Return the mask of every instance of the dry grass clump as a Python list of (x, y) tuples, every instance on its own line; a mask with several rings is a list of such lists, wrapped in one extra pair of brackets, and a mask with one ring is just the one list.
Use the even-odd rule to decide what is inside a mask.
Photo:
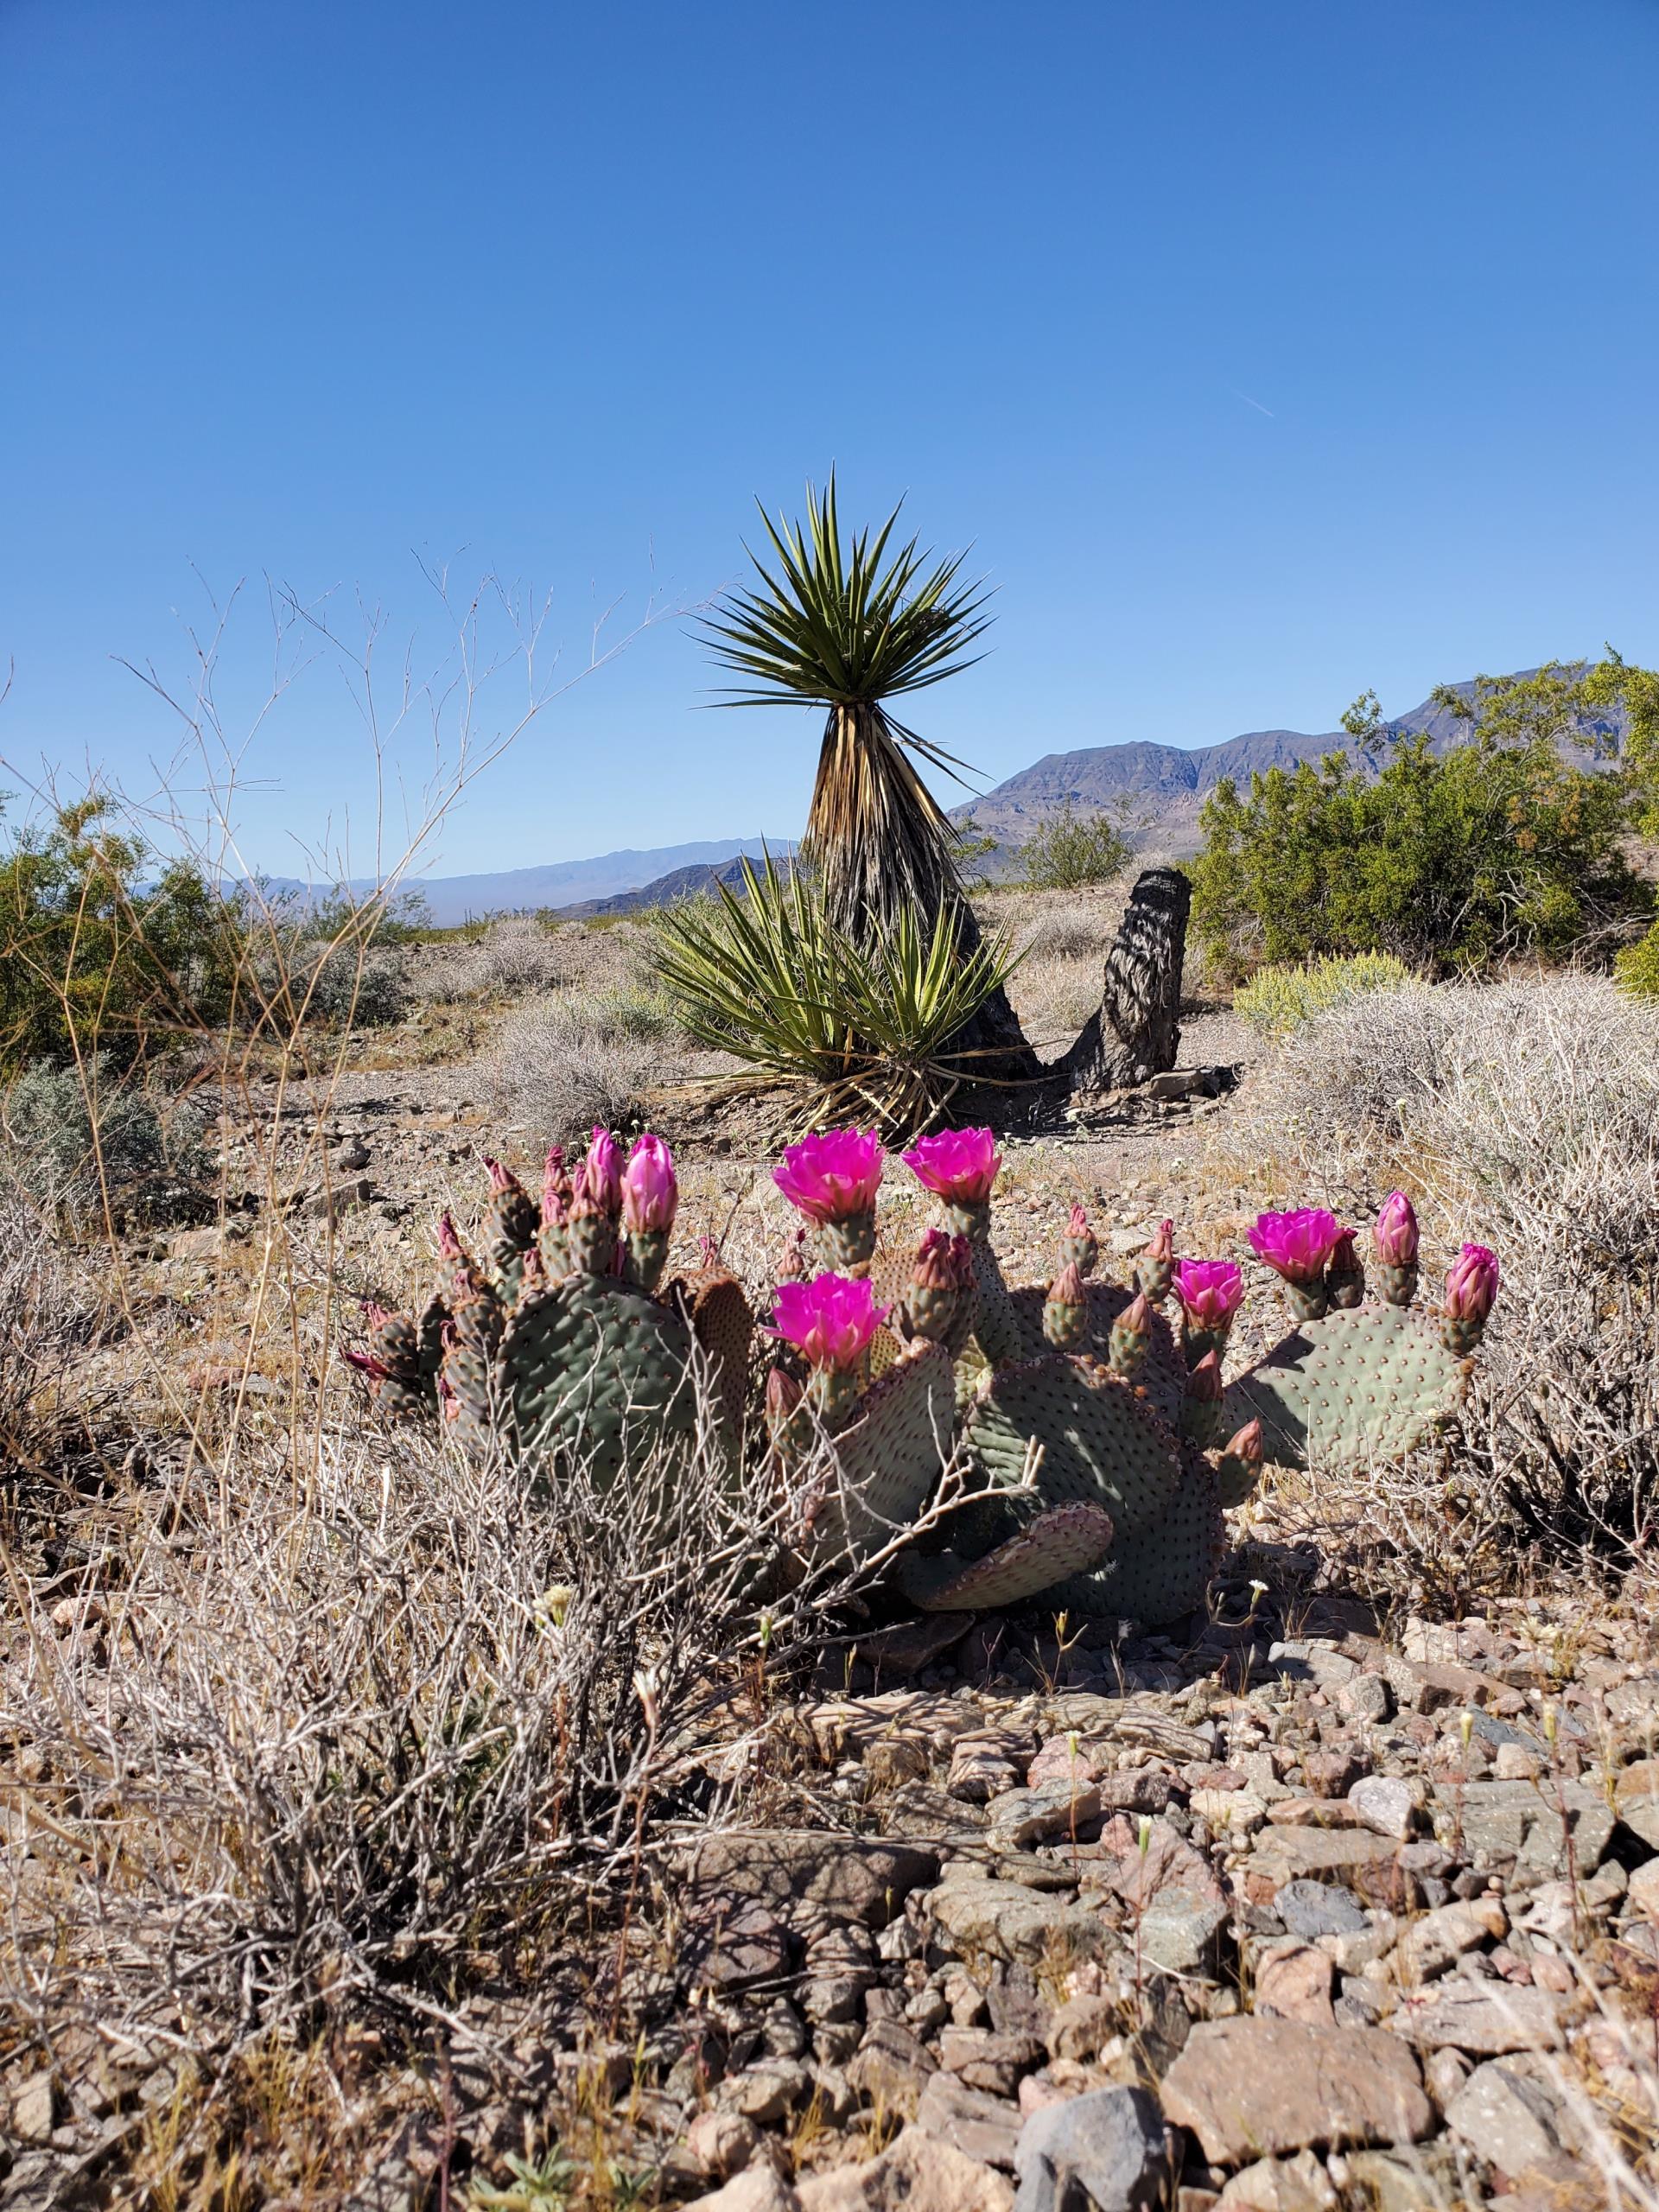
[(98, 1408), (87, 1405), (85, 1381), (77, 1370), (105, 1321), (103, 1299), (87, 1274), (77, 1269), (48, 1233), (35, 1210), (16, 1192), (0, 1192), (0, 1516), (12, 1523), (24, 1488), (44, 1481), (57, 1486), (64, 1475), (66, 1459), (73, 1461), (89, 1440), (88, 1420)]
[(498, 1033), (486, 1070), (493, 1103), (513, 1128), (537, 1145), (583, 1139), (595, 1124), (626, 1132), (639, 1125), (645, 1095), (653, 1085), (683, 1071), (684, 1047), (677, 1054), (665, 1048), (663, 1017), (653, 1000), (644, 995), (614, 993), (539, 997), (512, 1011)]
[[(1468, 1575), (1471, 1538), (1489, 1538), (1516, 1567), (1595, 1550), (1629, 1562), (1641, 1558), (1659, 1515), (1659, 1011), (1624, 998), (1602, 980), (1569, 974), (1483, 987), (1421, 987), (1361, 998), (1318, 1018), (1288, 1041), (1257, 1082), (1234, 1141), (1300, 1167), (1309, 1194), (1351, 1209), (1397, 1181), (1415, 1195), (1440, 1267), (1460, 1236), (1491, 1244), (1500, 1255), (1504, 1282), (1459, 1435), (1421, 1466), (1426, 1569)], [(1461, 1532), (1455, 1557), (1445, 1549), (1448, 1521)]]
[(1026, 1033), (1040, 1052), (1067, 1046), (1101, 1001), (1103, 964), (1121, 918), (1125, 887), (1119, 883), (1095, 892), (1039, 892), (1023, 888), (999, 889), (978, 894), (975, 902), (982, 913), (1009, 931), (1020, 958), (1007, 983), (1008, 996)]
[[(12, 1574), (13, 1624), (0, 1688), (11, 1850), (0, 1873), (0, 1989), (11, 2033), (67, 2075), (91, 2046), (186, 2056), (220, 2088), (275, 2036), (294, 2052), (334, 2047), (353, 2021), (418, 2039), (437, 2028), (477, 2047), (479, 2012), (463, 2001), (480, 1977), (498, 1992), (580, 1988), (585, 2004), (628, 2015), (626, 1928), (651, 1892), (664, 1827), (717, 1815), (742, 1758), (755, 1651), (786, 1661), (809, 1609), (782, 1605), (755, 1646), (753, 1565), (779, 1508), (715, 1471), (706, 1435), (683, 1480), (646, 1452), (601, 1496), (579, 1468), (563, 1473), (554, 1497), (502, 1460), (481, 1463), (403, 1432), (384, 1442), (331, 1433), (302, 1466), (241, 1435), (222, 1464), (149, 1492), (142, 1534), (46, 1597)], [(234, 2103), (215, 2088), (182, 2118), (180, 2165), (209, 2163)]]

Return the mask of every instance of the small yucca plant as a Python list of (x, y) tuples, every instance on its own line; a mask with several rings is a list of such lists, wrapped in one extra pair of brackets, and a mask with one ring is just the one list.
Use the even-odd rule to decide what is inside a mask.
[(926, 1127), (957, 1088), (975, 1078), (982, 1055), (959, 1040), (993, 993), (1001, 991), (1017, 959), (1004, 937), (963, 946), (954, 907), (925, 922), (911, 908), (902, 909), (874, 944), (864, 944), (835, 925), (822, 885), (804, 868), (781, 872), (768, 855), (760, 874), (745, 860), (742, 888), (717, 886), (717, 899), (664, 908), (655, 920), (654, 969), (683, 1028), (695, 1041), (744, 1060), (760, 1080), (804, 1086), (798, 1118), (802, 1128), (871, 1114), (888, 1133), (909, 1135)]

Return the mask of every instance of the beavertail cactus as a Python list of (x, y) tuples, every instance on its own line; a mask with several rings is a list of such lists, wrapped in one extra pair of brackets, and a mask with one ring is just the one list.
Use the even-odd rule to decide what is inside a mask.
[[(782, 1349), (752, 1416), (747, 1398), (753, 1318), (746, 1295), (707, 1244), (702, 1274), (660, 1291), (679, 1198), (671, 1156), (659, 1138), (639, 1138), (625, 1163), (612, 1134), (598, 1129), (573, 1179), (557, 1148), (548, 1156), (539, 1207), (510, 1170), (492, 1160), (480, 1268), (444, 1217), (439, 1288), (416, 1319), (367, 1307), (368, 1347), (347, 1353), (384, 1410), (442, 1421), (467, 1442), (504, 1445), (543, 1480), (581, 1461), (614, 1481), (635, 1455), (690, 1454), (709, 1406), (730, 1468), (747, 1452), (785, 1503), (793, 1532), (775, 1569), (875, 1572), (922, 1608), (972, 1610), (1040, 1598), (1047, 1607), (1166, 1621), (1199, 1606), (1223, 1553), (1225, 1511), (1248, 1501), (1264, 1465), (1388, 1465), (1456, 1408), (1499, 1287), (1497, 1260), (1484, 1246), (1464, 1245), (1435, 1313), (1414, 1309), (1418, 1232), (1408, 1200), (1394, 1193), (1375, 1230), (1381, 1303), (1368, 1302), (1355, 1235), (1319, 1208), (1261, 1216), (1251, 1248), (1284, 1281), (1297, 1325), (1265, 1358), (1225, 1383), (1221, 1368), (1244, 1287), (1232, 1259), (1177, 1259), (1168, 1222), (1134, 1262), (1135, 1287), (1090, 1279), (1101, 1255), (1081, 1206), (1067, 1220), (1059, 1269), (1049, 1287), (1007, 1287), (990, 1239), (991, 1198), (1001, 1161), (988, 1128), (924, 1137), (904, 1157), (947, 1216), (909, 1249), (880, 1244), (874, 1216), (885, 1154), (871, 1133), (830, 1131), (790, 1148), (776, 1178), (836, 1268), (812, 1269), (798, 1241), (783, 1258), (769, 1331)], [(1179, 1338), (1158, 1307), (1173, 1290)]]

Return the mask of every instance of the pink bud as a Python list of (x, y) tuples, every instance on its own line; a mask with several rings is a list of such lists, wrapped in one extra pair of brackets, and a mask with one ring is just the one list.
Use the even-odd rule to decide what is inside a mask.
[(774, 1181), (788, 1199), (820, 1227), (873, 1211), (887, 1156), (874, 1132), (849, 1129), (814, 1133), (785, 1151), (782, 1163), (774, 1171)]
[(483, 1155), (483, 1163), (488, 1173), (493, 1191), (498, 1194), (521, 1188), (517, 1177), (499, 1160), (488, 1155)]
[(549, 1147), (544, 1169), (542, 1209), (543, 1223), (556, 1227), (568, 1220), (572, 1195), (571, 1180), (565, 1171), (563, 1147), (555, 1144)]
[(1075, 1237), (1084, 1237), (1090, 1233), (1086, 1211), (1080, 1202), (1074, 1202), (1071, 1207), (1068, 1217), (1067, 1235)]
[(1087, 1294), (1084, 1279), (1075, 1262), (1068, 1262), (1055, 1278), (1048, 1292), (1049, 1301), (1070, 1306), (1082, 1306), (1086, 1303)]
[(1397, 1189), (1384, 1201), (1375, 1224), (1374, 1236), (1379, 1258), (1384, 1266), (1403, 1268), (1414, 1265), (1418, 1258), (1420, 1231), (1414, 1211), (1408, 1197)]
[(813, 1366), (845, 1373), (854, 1369), (891, 1308), (876, 1309), (873, 1288), (868, 1280), (822, 1273), (810, 1283), (781, 1284), (774, 1293), (774, 1334), (797, 1345)]
[(974, 1275), (973, 1245), (965, 1235), (958, 1234), (952, 1236), (950, 1242), (950, 1255), (958, 1287), (963, 1287), (971, 1284)]
[(346, 1362), (374, 1381), (385, 1380), (391, 1376), (391, 1370), (383, 1361), (371, 1353), (349, 1348), (342, 1348), (342, 1356)]
[(1499, 1265), (1494, 1252), (1484, 1246), (1465, 1243), (1446, 1280), (1446, 1313), (1454, 1320), (1483, 1325), (1494, 1307), (1499, 1285)]
[(951, 1237), (945, 1232), (933, 1227), (925, 1232), (918, 1248), (912, 1267), (912, 1281), (917, 1288), (935, 1291), (954, 1290), (957, 1286), (958, 1275)]
[(611, 1131), (595, 1125), (589, 1148), (575, 1178), (573, 1199), (575, 1208), (587, 1212), (598, 1212), (614, 1221), (620, 1217), (622, 1203), (620, 1150)]
[(765, 1391), (765, 1415), (769, 1426), (775, 1427), (788, 1418), (800, 1403), (804, 1393), (801, 1382), (783, 1368), (774, 1366), (768, 1373)]
[(992, 1131), (988, 1128), (944, 1131), (923, 1138), (901, 1156), (925, 1188), (948, 1203), (962, 1205), (981, 1205), (988, 1199), (1001, 1164)]
[(1224, 1456), (1257, 1464), (1261, 1463), (1264, 1455), (1263, 1427), (1259, 1418), (1254, 1418), (1232, 1437), (1224, 1448)]
[(1159, 1225), (1145, 1249), (1145, 1256), (1158, 1262), (1171, 1262), (1174, 1256), (1172, 1219), (1164, 1219)]
[(1248, 1236), (1251, 1248), (1260, 1260), (1292, 1282), (1312, 1283), (1322, 1276), (1340, 1231), (1335, 1217), (1323, 1209), (1304, 1208), (1284, 1212), (1262, 1214)]
[(442, 1256), (447, 1261), (466, 1262), (467, 1256), (460, 1241), (450, 1212), (446, 1209), (441, 1215), (439, 1225), (439, 1247)]
[(632, 1233), (664, 1231), (672, 1227), (677, 1204), (677, 1186), (670, 1148), (659, 1137), (647, 1134), (636, 1140), (622, 1179), (622, 1212), (625, 1227)]

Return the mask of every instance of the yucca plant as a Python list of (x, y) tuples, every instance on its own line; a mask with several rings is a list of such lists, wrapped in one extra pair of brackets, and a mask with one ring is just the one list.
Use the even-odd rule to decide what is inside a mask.
[(739, 1057), (766, 1081), (784, 1080), (804, 1087), (797, 1119), (802, 1128), (871, 1115), (888, 1134), (911, 1135), (927, 1127), (957, 1089), (977, 1076), (980, 1050), (960, 1042), (993, 994), (1001, 991), (1016, 958), (1004, 938), (962, 944), (959, 906), (948, 906), (928, 922), (912, 907), (901, 910), (872, 943), (861, 942), (836, 925), (822, 884), (804, 868), (781, 871), (768, 855), (760, 874), (743, 861), (741, 889), (718, 885), (716, 899), (665, 907), (655, 918), (654, 966), (684, 1031), (701, 1045)]
[(808, 524), (760, 515), (776, 558), (776, 572), (749, 548), (760, 587), (731, 594), (706, 626), (717, 662), (745, 679), (721, 698), (728, 706), (823, 705), (827, 713), (805, 838), (831, 920), (848, 936), (870, 940), (910, 906), (929, 921), (963, 898), (956, 863), (957, 832), (918, 772), (917, 761), (954, 771), (963, 764), (890, 715), (886, 702), (936, 683), (971, 663), (968, 649), (988, 626), (984, 588), (960, 581), (962, 555), (934, 563), (913, 538), (890, 552), (899, 509), (874, 534), (863, 530), (842, 547), (834, 473), (821, 495), (808, 487)]

